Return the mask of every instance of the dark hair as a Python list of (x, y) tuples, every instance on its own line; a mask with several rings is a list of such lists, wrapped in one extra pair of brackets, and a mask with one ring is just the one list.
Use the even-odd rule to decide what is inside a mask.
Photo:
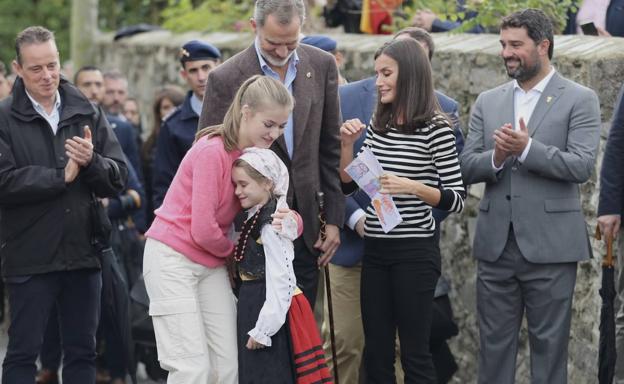
[(409, 39), (390, 41), (382, 46), (375, 54), (375, 59), (382, 55), (386, 55), (396, 61), (398, 65), (398, 71), (395, 89), (395, 98), (391, 103), (383, 104), (379, 96), (373, 122), (373, 128), (379, 132), (387, 132), (392, 126), (404, 134), (414, 134), (418, 128), (422, 128), (426, 124), (437, 114), (440, 109), (434, 91), (433, 82), (430, 63), (423, 49), (416, 40)]
[(184, 102), (185, 95), (183, 89), (176, 85), (166, 85), (157, 91), (153, 104), (153, 128), (141, 149), (141, 154), (144, 161), (148, 162), (151, 155), (152, 149), (156, 144), (162, 122), (164, 116), (160, 116), (160, 105), (164, 99), (169, 99), (176, 108)]
[(428, 55), (430, 62), (434, 54), (435, 46), (433, 39), (429, 33), (425, 29), (417, 27), (406, 27), (397, 32), (394, 36), (394, 40), (399, 36), (407, 34), (412, 38), (418, 41), (426, 44), (428, 48)]
[(102, 71), (97, 67), (92, 65), (88, 65), (80, 68), (74, 75), (74, 84), (77, 84), (79, 76), (82, 72), (97, 71)]
[(553, 25), (551, 20), (542, 10), (530, 8), (515, 12), (503, 18), (502, 20), (500, 29), (517, 28), (526, 28), (528, 35), (535, 43), (537, 45), (544, 40), (549, 40), (548, 58), (552, 59), (554, 48)]
[(49, 41), (55, 41), (54, 33), (46, 28), (39, 26), (32, 26), (25, 29), (18, 34), (15, 41), (16, 60), (21, 66), (21, 48), (26, 45), (37, 44), (45, 43)]

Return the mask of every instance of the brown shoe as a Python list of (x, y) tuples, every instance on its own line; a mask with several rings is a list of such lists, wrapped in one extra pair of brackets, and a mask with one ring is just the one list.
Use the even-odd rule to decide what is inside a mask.
[(36, 377), (36, 383), (39, 384), (57, 384), (59, 383), (58, 379), (58, 375), (57, 372), (54, 372), (48, 369), (41, 369), (38, 373)]
[(106, 370), (99, 368), (96, 371), (96, 383), (99, 384), (107, 384), (111, 381), (111, 377), (107, 370)]

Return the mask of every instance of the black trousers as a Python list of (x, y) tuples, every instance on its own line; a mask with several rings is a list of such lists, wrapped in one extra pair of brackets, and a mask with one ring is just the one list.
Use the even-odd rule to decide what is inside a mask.
[(59, 321), (57, 308), (54, 306), (50, 314), (44, 336), (40, 354), (40, 358), (42, 369), (46, 369), (56, 373), (60, 367), (62, 356), (62, 352)]
[[(112, 379), (125, 378), (128, 370), (124, 358), (124, 346), (114, 330), (115, 325), (111, 323), (109, 316), (101, 316), (97, 333), (96, 346), (99, 351), (101, 348), (102, 342), (104, 342), (104, 353), (98, 357), (96, 361), (98, 368), (107, 368)], [(40, 358), (42, 368), (56, 373), (60, 367), (62, 356), (62, 345), (57, 308), (54, 306), (50, 315), (44, 337), (39, 358)]]
[(362, 266), (361, 291), (361, 308), (365, 341), (364, 362), (368, 384), (388, 384), (397, 382), (394, 371), (395, 341), (396, 333), (398, 328), (401, 351), (401, 361), (405, 376), (405, 384), (426, 383), (437, 383), (436, 374), (430, 351), (430, 336), (435, 286), (440, 275), (440, 255), (437, 240), (432, 238), (389, 239), (365, 238), (365, 248)]
[(8, 332), (9, 338), (8, 349), (3, 363), (2, 384), (35, 384), (36, 360), (41, 348), (44, 335), (52, 309), (56, 304), (58, 311), (59, 321), (63, 343), (63, 384), (95, 383), (95, 336), (100, 313), (101, 274), (99, 270), (76, 270), (34, 275), (20, 282), (11, 282), (7, 284), (9, 297), (11, 323)]
[(311, 308), (314, 308), (317, 295), (319, 276), (318, 257), (310, 252), (301, 236), (294, 241), (294, 253), (295, 257), (293, 263), (293, 267), (297, 281), (297, 285), (301, 288), (305, 297), (309, 301)]

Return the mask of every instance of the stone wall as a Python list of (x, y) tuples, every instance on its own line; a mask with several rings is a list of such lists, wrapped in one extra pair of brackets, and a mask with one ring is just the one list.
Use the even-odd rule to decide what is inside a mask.
[[(248, 46), (252, 40), (252, 35), (223, 33), (206, 35), (195, 34), (173, 35), (165, 30), (136, 36), (113, 43), (110, 35), (102, 35), (97, 42), (97, 52), (94, 62), (99, 63), (105, 68), (117, 67), (128, 75), (132, 91), (148, 105), (152, 100), (155, 88), (163, 84), (179, 82), (179, 66), (175, 58), (179, 47), (190, 38), (202, 38), (219, 46), (227, 57)], [(616, 96), (624, 80), (624, 39), (580, 36), (556, 36), (554, 65), (562, 74), (595, 90), (599, 95), (602, 109), (603, 129), (600, 155), (593, 178), (581, 187), (583, 203), (589, 234), (594, 232), (597, 201), (597, 177), (601, 162), (603, 149)], [(470, 187), (470, 194), (463, 214), (450, 216), (443, 225), (442, 238), (443, 268), (445, 274), (451, 277), (453, 287), (450, 296), (461, 332), (450, 344), (461, 366), (454, 383), (475, 383), (478, 340), (475, 313), (476, 298), (475, 289), (476, 265), (471, 256), (471, 242), (477, 210), (476, 206), (483, 187), (478, 185)], [(479, 93), (507, 81), (499, 53), (500, 48), (497, 35), (455, 35), (439, 34), (435, 36), (436, 54), (432, 64), (437, 88), (459, 101), (462, 107), (462, 120), (466, 131), (470, 107)], [(596, 258), (579, 264), (573, 311), (573, 321), (570, 339), (569, 382), (583, 384), (596, 382), (596, 371), (600, 301), (598, 293), (600, 272), (599, 257), (604, 253), (600, 243), (592, 241)], [(373, 52), (388, 38), (387, 36), (335, 35), (348, 60), (343, 72), (348, 79), (356, 80), (373, 74)], [(528, 383), (529, 369), (526, 325), (521, 330), (521, 341), (517, 373), (518, 383)]]

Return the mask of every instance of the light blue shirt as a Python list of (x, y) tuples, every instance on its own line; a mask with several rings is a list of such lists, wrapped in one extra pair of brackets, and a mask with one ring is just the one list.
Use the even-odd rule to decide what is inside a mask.
[(190, 99), (190, 104), (193, 111), (199, 116), (201, 115), (202, 108), (203, 102), (193, 93)]
[(60, 120), (61, 98), (58, 90), (56, 91), (54, 107), (51, 113), (49, 115), (43, 106), (39, 103), (26, 91), (26, 93), (32, 104), (36, 112), (42, 116), (48, 123), (53, 131), (54, 135), (56, 135), (58, 129), (58, 125)]
[[(283, 83), (292, 96), (293, 90), (293, 83), (297, 73), (297, 65), (299, 61), (299, 58), (295, 50), (289, 61), (287, 72)], [(286, 143), (288, 155), (292, 159), (294, 147), (294, 131), (293, 116), (291, 112), (289, 116), (284, 132), (284, 138)], [(263, 57), (260, 51), (258, 38), (256, 37), (254, 44), (260, 65), (264, 75), (271, 77), (281, 82), (279, 74), (272, 69)]]

